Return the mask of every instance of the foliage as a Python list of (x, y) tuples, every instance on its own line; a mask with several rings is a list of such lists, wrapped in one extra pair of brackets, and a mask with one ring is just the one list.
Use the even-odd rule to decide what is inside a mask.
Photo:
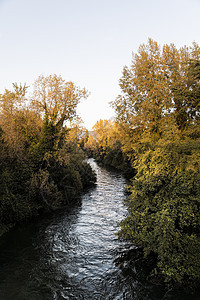
[(131, 194), (127, 201), (128, 215), (121, 223), (120, 237), (129, 239), (143, 249), (145, 256), (153, 252), (157, 255), (157, 265), (154, 273), (162, 273), (166, 280), (182, 283), (191, 282), (195, 283), (200, 280), (200, 257), (199, 253), (200, 245), (200, 145), (200, 61), (200, 47), (195, 43), (190, 47), (183, 47), (178, 49), (172, 44), (161, 47), (154, 41), (149, 39), (148, 43), (139, 47), (138, 53), (134, 54), (130, 68), (124, 68), (120, 84), (122, 94), (112, 103), (116, 113), (116, 119), (119, 125), (120, 139), (123, 152), (127, 154), (137, 173), (132, 182), (130, 189)]
[[(55, 75), (46, 77), (40, 76), (35, 83), (34, 95), (31, 100), (26, 97), (27, 86), (13, 84), (13, 91), (5, 90), (4, 94), (0, 95), (0, 197), (0, 235), (16, 223), (26, 220), (42, 211), (56, 208), (62, 205), (69, 205), (73, 199), (77, 197), (85, 187), (94, 183), (96, 178), (94, 173), (91, 168), (85, 161), (85, 155), (78, 144), (78, 140), (71, 134), (75, 129), (66, 127), (65, 122), (75, 119), (77, 105), (82, 98), (86, 98), (87, 92), (78, 88), (71, 82), (66, 82), (60, 77)], [(75, 126), (77, 131), (78, 125)]]
[(123, 149), (131, 159), (139, 152), (145, 150), (148, 145), (149, 140), (157, 140), (167, 133), (162, 124), (173, 123), (175, 131), (183, 131), (192, 124), (197, 124), (199, 120), (199, 114), (200, 110), (199, 103), (199, 79), (198, 75), (200, 52), (200, 48), (195, 42), (191, 48), (183, 47), (178, 50), (173, 44), (165, 45), (161, 48), (156, 41), (149, 39), (147, 45), (141, 45), (138, 50), (138, 54), (134, 54), (130, 68), (124, 67), (122, 78), (120, 80), (120, 85), (122, 94), (118, 96), (116, 100), (111, 103), (116, 113), (116, 118), (119, 123), (123, 137), (122, 139)]
[(106, 165), (114, 167), (122, 171), (126, 177), (130, 178), (134, 175), (134, 170), (131, 166), (126, 154), (122, 152), (122, 145), (120, 139), (120, 133), (118, 124), (116, 122), (107, 120), (99, 120), (93, 127), (93, 135), (90, 135), (84, 145), (84, 147), (89, 155), (95, 157), (96, 160)]
[(73, 82), (65, 82), (61, 76), (51, 75), (46, 77), (42, 76), (38, 77), (34, 84), (34, 97), (32, 101), (32, 104), (35, 109), (43, 115), (44, 115), (47, 121), (53, 125), (59, 127), (59, 130), (63, 125), (64, 121), (68, 120), (72, 120), (76, 115), (76, 109), (78, 104), (82, 98), (87, 98), (88, 94), (85, 89), (81, 89), (75, 86)]
[(120, 237), (124, 237), (130, 239), (135, 243), (143, 247), (146, 256), (152, 251), (158, 255), (158, 267), (168, 280), (171, 279), (180, 282), (187, 279), (199, 279), (200, 261), (200, 255), (199, 251), (200, 243), (200, 160), (200, 143), (184, 141), (176, 143), (159, 141), (159, 143), (140, 157), (137, 163), (137, 174), (132, 182), (131, 195), (127, 202), (129, 214), (121, 224), (121, 228)]

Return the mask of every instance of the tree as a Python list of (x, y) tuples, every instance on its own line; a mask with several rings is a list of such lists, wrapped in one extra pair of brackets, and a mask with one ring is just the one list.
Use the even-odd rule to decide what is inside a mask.
[(22, 86), (22, 85), (13, 84), (13, 91), (6, 90), (0, 97), (0, 124), (3, 134), (4, 141), (7, 144), (10, 157), (17, 157), (23, 160), (26, 151), (30, 145), (37, 143), (41, 134), (41, 130), (42, 124), (41, 119), (37, 112), (35, 112), (26, 107), (27, 98), (26, 97), (27, 85)]
[(51, 75), (46, 77), (42, 76), (39, 76), (34, 85), (34, 98), (32, 102), (34, 108), (39, 111), (46, 121), (54, 126), (61, 128), (66, 120), (71, 120), (75, 117), (76, 113), (76, 109), (78, 104), (82, 98), (86, 98), (88, 96), (88, 92), (84, 89), (81, 89), (72, 82), (71, 81), (67, 82), (63, 80), (61, 76)]
[(77, 87), (71, 82), (66, 82), (59, 76), (53, 75), (46, 77), (40, 76), (35, 83), (34, 98), (27, 100), (26, 93), (27, 87), (20, 85), (14, 84), (12, 91), (6, 90), (0, 97), (0, 199), (0, 235), (16, 223), (22, 221), (40, 213), (45, 210), (53, 209), (61, 205), (69, 204), (85, 187), (94, 183), (96, 177), (90, 166), (85, 161), (85, 156), (83, 152), (77, 144), (78, 124), (70, 130), (64, 125), (65, 121), (70, 121), (71, 125), (75, 119), (77, 106), (80, 100), (87, 97), (87, 93), (85, 89), (81, 89)]
[(122, 153), (122, 147), (119, 126), (117, 122), (109, 120), (99, 120), (93, 127), (93, 134), (89, 136), (88, 140), (85, 144), (85, 148), (88, 154), (94, 157), (99, 161), (106, 165), (114, 167), (120, 169), (124, 174), (128, 178), (132, 177), (134, 172), (133, 168), (131, 167), (130, 162), (126, 154)]
[[(198, 97), (192, 100), (192, 91), (194, 93), (194, 77), (190, 71), (193, 60), (197, 61), (200, 56), (200, 47), (194, 43), (192, 48), (184, 47), (177, 50), (173, 44), (168, 45), (164, 45), (162, 49), (156, 42), (149, 39), (147, 45), (141, 45), (138, 50), (138, 54), (134, 54), (130, 68), (126, 67), (124, 68), (122, 77), (120, 81), (121, 94), (112, 103), (116, 113), (116, 118), (121, 126), (121, 130), (124, 137), (124, 142), (122, 141), (124, 150), (132, 156), (143, 148), (145, 150), (151, 140), (153, 143), (165, 133), (165, 124), (169, 123), (173, 126), (182, 131), (194, 121), (194, 116), (199, 116), (199, 101)], [(200, 84), (196, 78), (196, 87)]]
[(67, 82), (63, 80), (61, 76), (53, 75), (46, 76), (48, 77), (39, 76), (34, 85), (34, 91), (33, 95), (32, 106), (35, 111), (39, 112), (44, 123), (42, 137), (40, 141), (33, 151), (35, 156), (39, 154), (43, 158), (44, 153), (48, 151), (55, 151), (60, 148), (64, 138), (65, 134), (64, 124), (66, 121), (71, 122), (76, 116), (76, 109), (78, 104), (82, 98), (87, 98), (88, 93), (85, 89), (81, 89), (72, 82)]
[(127, 203), (129, 214), (121, 223), (121, 229), (119, 236), (130, 240), (135, 244), (142, 247), (146, 256), (154, 252), (157, 256), (157, 265), (153, 271), (153, 274), (162, 274), (165, 280), (174, 282), (194, 284), (200, 280), (200, 255), (199, 251), (200, 243), (200, 160), (200, 151), (199, 142), (191, 141), (164, 142), (160, 140), (158, 144), (153, 149), (146, 152), (137, 162), (137, 174), (132, 182), (131, 193)]
[(194, 43), (192, 47), (183, 47), (178, 49), (172, 44), (163, 46), (162, 51), (156, 42), (149, 40), (147, 45), (141, 45), (138, 54), (134, 54), (130, 68), (125, 67), (120, 83), (122, 93), (112, 104), (115, 109), (121, 133), (122, 150), (128, 154), (137, 173), (133, 179), (130, 190), (131, 194), (127, 201), (128, 211), (127, 217), (121, 223), (121, 229), (119, 236), (130, 240), (144, 250), (144, 254), (148, 255), (153, 252), (157, 258), (157, 264), (154, 271), (158, 274), (162, 274), (167, 281), (194, 284), (200, 280), (200, 258), (199, 253), (200, 241), (199, 237), (200, 231), (200, 158), (199, 154), (200, 136), (200, 47)]

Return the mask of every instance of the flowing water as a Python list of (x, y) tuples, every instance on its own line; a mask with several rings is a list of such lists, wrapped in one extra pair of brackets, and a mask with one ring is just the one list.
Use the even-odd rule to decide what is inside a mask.
[(0, 300), (26, 300), (81, 299), (87, 300), (108, 299), (158, 300), (163, 299), (199, 299), (194, 296), (190, 298), (178, 297), (174, 298), (165, 287), (152, 285), (136, 275), (141, 272), (135, 265), (129, 266), (126, 260), (116, 263), (125, 254), (134, 249), (134, 247), (118, 240), (115, 234), (118, 230), (118, 222), (123, 219), (126, 212), (123, 202), (126, 196), (125, 190), (126, 180), (118, 173), (101, 168), (90, 158), (90, 162), (97, 174), (97, 184), (81, 197), (80, 201), (70, 209), (65, 209), (44, 217), (42, 220), (13, 229), (0, 239)]

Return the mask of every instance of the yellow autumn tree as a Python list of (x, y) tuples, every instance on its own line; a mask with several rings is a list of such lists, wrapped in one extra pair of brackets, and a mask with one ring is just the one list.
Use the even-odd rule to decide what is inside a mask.
[(195, 43), (190, 47), (184, 47), (177, 49), (173, 44), (161, 46), (156, 42), (151, 39), (149, 39), (147, 44), (142, 44), (139, 48), (137, 53), (133, 54), (132, 61), (130, 67), (124, 67), (122, 77), (120, 81), (121, 94), (111, 103), (116, 113), (116, 118), (121, 127), (123, 149), (128, 153), (130, 157), (133, 156), (149, 147), (149, 142), (155, 143), (160, 138), (169, 133), (169, 125), (171, 126), (173, 134), (178, 130), (181, 132), (190, 124), (198, 119), (198, 113), (194, 113), (198, 111), (198, 98), (195, 103), (188, 95), (193, 88), (194, 81), (191, 76), (189, 70), (191, 63), (197, 61), (200, 57), (200, 47)]
[[(32, 98), (28, 98), (26, 93), (27, 87), (20, 85), (14, 84), (12, 91), (6, 90), (0, 97), (0, 188), (1, 192), (0, 199), (0, 235), (15, 224), (31, 217), (47, 209), (53, 209), (61, 205), (69, 205), (71, 200), (77, 196), (85, 187), (95, 182), (95, 175), (90, 166), (85, 160), (85, 156), (82, 150), (77, 145), (79, 132), (78, 119), (76, 115), (76, 109), (80, 100), (87, 97), (87, 93), (85, 89), (81, 89), (75, 86), (74, 83), (64, 81), (61, 76), (51, 75), (46, 77), (40, 76), (36, 81), (34, 87), (34, 92)], [(70, 131), (65, 125), (67, 121), (71, 123), (72, 127)]]
[(41, 134), (42, 121), (38, 113), (29, 109), (26, 105), (27, 101), (26, 94), (27, 89), (26, 85), (22, 86), (22, 85), (13, 84), (13, 90), (11, 91), (6, 89), (4, 93), (0, 95), (0, 125), (3, 132), (3, 137), (8, 146), (8, 149), (10, 156), (16, 156), (19, 158), (24, 159), (25, 152), (28, 147), (33, 143), (37, 143), (38, 140)]
[(61, 76), (53, 75), (46, 76), (40, 75), (34, 84), (34, 91), (32, 103), (33, 107), (50, 123), (54, 126), (62, 127), (66, 120), (72, 120), (76, 115), (76, 109), (78, 104), (82, 98), (87, 98), (88, 93), (85, 89), (81, 89), (72, 82), (63, 80)]
[(182, 284), (194, 285), (200, 281), (200, 257), (199, 253), (200, 241), (200, 183), (200, 84), (200, 47), (195, 43), (190, 47), (183, 47), (178, 49), (172, 44), (161, 47), (156, 42), (149, 39), (148, 43), (139, 47), (138, 53), (134, 54), (130, 68), (125, 67), (120, 81), (121, 95), (113, 102), (122, 137), (123, 151), (129, 155), (137, 172), (133, 179), (130, 189), (131, 194), (127, 200), (128, 213), (126, 217), (121, 223), (121, 228), (119, 236), (130, 240), (143, 250), (145, 256), (153, 254), (156, 260), (151, 276), (156, 276), (167, 281)]

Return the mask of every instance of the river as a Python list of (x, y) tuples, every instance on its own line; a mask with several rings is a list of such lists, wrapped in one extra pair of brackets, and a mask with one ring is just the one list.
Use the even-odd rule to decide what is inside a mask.
[(96, 186), (87, 191), (72, 208), (64, 209), (58, 211), (30, 224), (16, 227), (0, 239), (0, 300), (47, 300), (76, 299), (93, 300), (97, 299), (107, 300), (129, 299), (138, 300), (183, 299), (199, 299), (194, 296), (190, 298), (179, 295), (174, 296), (166, 287), (152, 285), (139, 276), (135, 265), (127, 266), (127, 261), (119, 258), (135, 247), (118, 240), (115, 234), (118, 230), (118, 223), (126, 213), (126, 209), (122, 203), (126, 196), (125, 188), (126, 182), (122, 175), (98, 166), (93, 159), (89, 159), (90, 163), (97, 173), (97, 182)]

